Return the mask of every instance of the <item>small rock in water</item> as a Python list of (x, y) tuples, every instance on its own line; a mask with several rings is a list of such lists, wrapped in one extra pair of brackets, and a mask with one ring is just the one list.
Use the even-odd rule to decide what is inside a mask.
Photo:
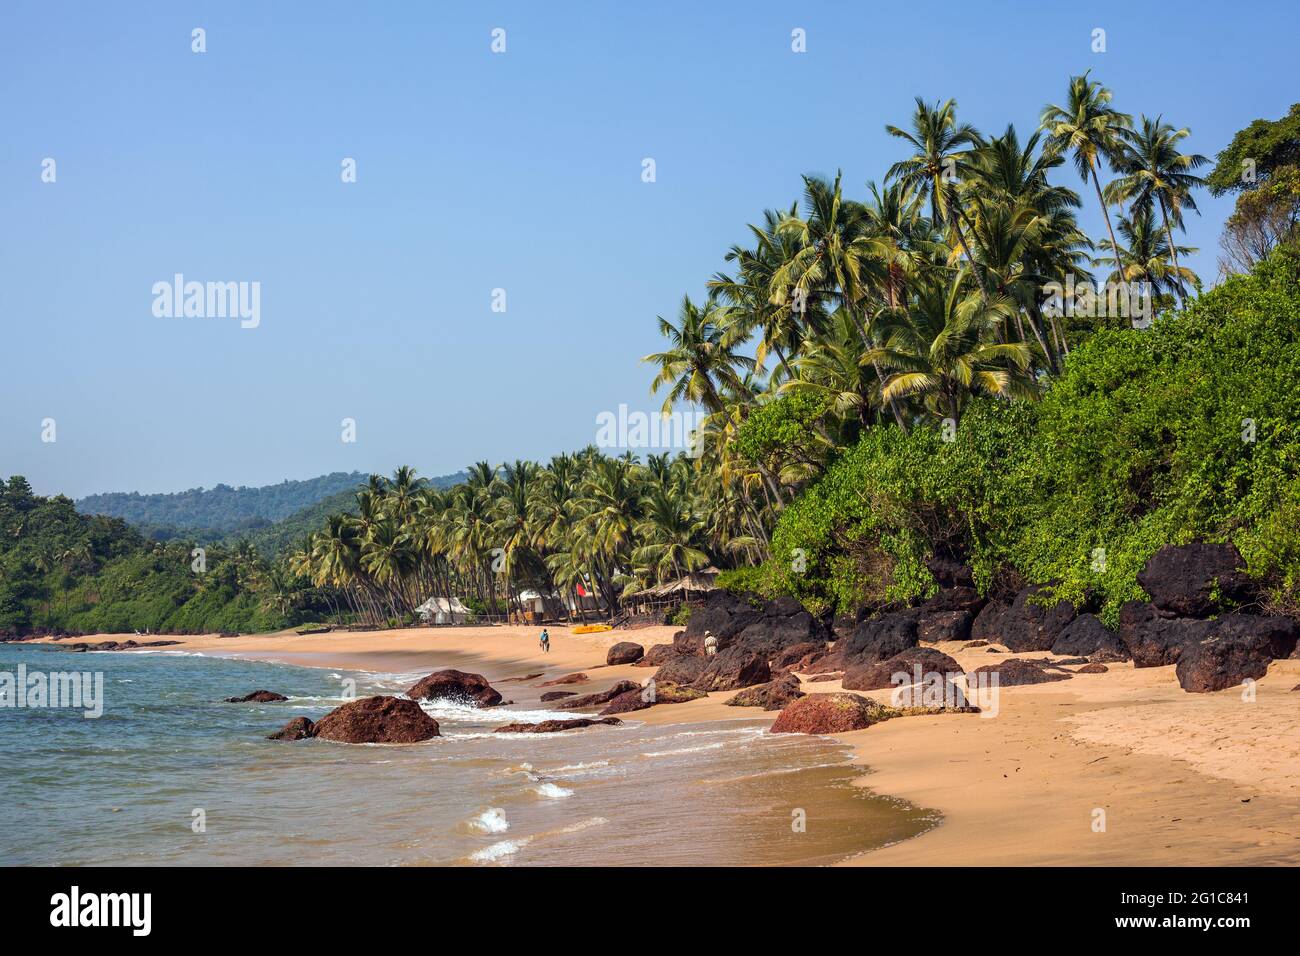
[(286, 696), (263, 689), (260, 689), (240, 697), (235, 697), (225, 698), (223, 702), (232, 703), (256, 702), (260, 703), (279, 702), (289, 700)]

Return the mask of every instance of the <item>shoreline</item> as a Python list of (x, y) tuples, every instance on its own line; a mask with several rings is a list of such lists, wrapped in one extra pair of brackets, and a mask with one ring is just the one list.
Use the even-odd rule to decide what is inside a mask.
[[(1168, 667), (1135, 670), (1130, 663), (1110, 665), (1108, 672), (1050, 684), (1002, 688), (998, 716), (942, 715), (898, 719), (831, 738), (851, 749), (850, 763), (864, 770), (854, 784), (942, 815), (941, 823), (918, 836), (844, 859), (835, 865), (1300, 865), (1300, 710), (1289, 689), (1300, 682), (1300, 660), (1279, 660), (1257, 684), (1257, 698), (1247, 703), (1236, 689), (1210, 694), (1185, 694)], [(626, 678), (644, 682), (655, 668), (604, 664), (606, 648), (626, 639), (647, 647), (670, 642), (677, 628), (666, 626), (578, 635), (552, 627), (552, 651), (545, 655), (536, 644), (537, 627), (500, 626), (435, 628), (297, 635), (293, 631), (233, 638), (180, 636), (167, 650), (396, 675), (451, 667), (483, 673), (509, 700), (540, 707), (541, 681), (581, 670), (592, 679), (565, 688), (588, 694)], [(733, 692), (716, 692), (701, 700), (652, 707), (628, 716), (655, 725), (774, 719), (777, 713), (725, 706)], [(938, 647), (968, 669), (1022, 655), (993, 655), (955, 643)], [(838, 680), (803, 684), (809, 693), (840, 691)], [(887, 702), (891, 691), (855, 692)], [(82, 640), (120, 639), (121, 635), (100, 635)]]

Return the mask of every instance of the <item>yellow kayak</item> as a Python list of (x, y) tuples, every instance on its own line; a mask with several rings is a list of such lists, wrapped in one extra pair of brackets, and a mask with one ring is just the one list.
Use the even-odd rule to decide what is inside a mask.
[(571, 633), (578, 634), (594, 633), (612, 630), (611, 625), (605, 624), (595, 624), (593, 625), (584, 625), (573, 628)]

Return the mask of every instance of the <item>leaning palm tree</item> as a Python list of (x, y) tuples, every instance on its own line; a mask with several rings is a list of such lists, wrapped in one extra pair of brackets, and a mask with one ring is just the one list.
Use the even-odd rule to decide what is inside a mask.
[(923, 287), (909, 306), (883, 313), (878, 320), (885, 343), (865, 353), (860, 361), (878, 363), (889, 372), (881, 390), (883, 398), (919, 398), (931, 415), (958, 420), (967, 401), (972, 395), (987, 394), (999, 396), (1026, 395), (1032, 393), (1032, 381), (1026, 373), (1032, 352), (1024, 342), (999, 343), (991, 340), (993, 331), (1016, 312), (1016, 304), (1008, 298), (997, 296), (986, 305), (982, 298), (969, 292), (964, 276), (960, 272), (946, 282), (932, 282)]
[(710, 412), (721, 411), (724, 405), (721, 389), (738, 381), (737, 369), (754, 369), (754, 360), (737, 352), (738, 336), (726, 309), (711, 298), (698, 307), (686, 295), (681, 304), (677, 327), (663, 317), (658, 318), (660, 332), (669, 340), (670, 349), (643, 357), (642, 361), (659, 366), (659, 371), (652, 383), (651, 392), (655, 393), (665, 386), (669, 386), (662, 410), (667, 415), (679, 400), (698, 402)]
[(1087, 73), (1071, 77), (1066, 106), (1048, 104), (1041, 113), (1040, 128), (1048, 133), (1046, 148), (1057, 153), (1072, 153), (1076, 168), (1085, 182), (1091, 177), (1116, 257), (1119, 258), (1119, 249), (1100, 182), (1098, 169), (1103, 159), (1114, 165), (1122, 151), (1124, 134), (1132, 127), (1132, 118), (1109, 107), (1113, 95), (1097, 81), (1089, 81)]
[[(1179, 270), (1178, 255), (1179, 248), (1173, 240), (1172, 225), (1182, 225), (1183, 208), (1198, 211), (1191, 193), (1193, 189), (1204, 185), (1204, 179), (1190, 172), (1208, 163), (1207, 158), (1200, 154), (1184, 154), (1179, 151), (1178, 143), (1190, 135), (1188, 128), (1175, 129), (1158, 117), (1152, 119), (1142, 115), (1140, 128), (1128, 134), (1118, 162), (1119, 178), (1110, 185), (1110, 193), (1119, 202), (1132, 202), (1135, 214), (1159, 205), (1168, 250), (1172, 253), (1174, 270)], [(1181, 283), (1178, 293), (1182, 299)]]

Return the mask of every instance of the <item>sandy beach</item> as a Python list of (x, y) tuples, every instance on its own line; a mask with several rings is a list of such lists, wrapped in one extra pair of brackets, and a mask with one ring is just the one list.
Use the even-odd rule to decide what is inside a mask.
[[(1191, 865), (1300, 864), (1300, 690), (1300, 660), (1275, 661), (1250, 702), (1236, 689), (1210, 694), (1185, 694), (1170, 667), (1135, 670), (1130, 663), (1108, 665), (1110, 671), (1046, 685), (1001, 688), (997, 716), (947, 715), (898, 719), (838, 737), (866, 770), (858, 784), (943, 814), (943, 824), (919, 837), (846, 860), (846, 865)], [(591, 681), (570, 687), (586, 694), (623, 679), (647, 680), (653, 668), (604, 665), (607, 648), (627, 639), (648, 647), (671, 642), (675, 627), (658, 627), (578, 635), (563, 627), (551, 627), (552, 649), (548, 655), (538, 647), (535, 627), (461, 627), (348, 633), (186, 637), (170, 650), (386, 673), (405, 673), (453, 667), (483, 673), (509, 699), (521, 704), (538, 702), (543, 682), (581, 670)], [(775, 718), (756, 709), (724, 706), (731, 693), (714, 693), (705, 699), (635, 712), (634, 719), (652, 724)], [(968, 670), (1016, 655), (997, 656), (955, 643), (937, 645)], [(803, 682), (807, 693), (839, 691), (838, 681)], [(98, 635), (85, 641), (123, 639), (121, 635)], [(889, 690), (867, 694), (887, 701)]]

